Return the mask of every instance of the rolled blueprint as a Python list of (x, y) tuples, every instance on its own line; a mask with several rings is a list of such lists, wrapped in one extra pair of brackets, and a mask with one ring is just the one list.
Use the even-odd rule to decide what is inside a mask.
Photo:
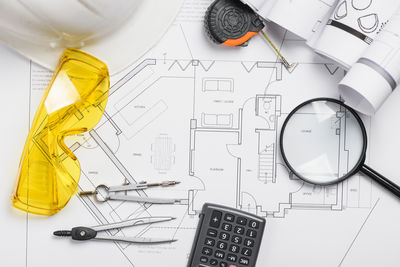
[(393, 14), (399, 5), (399, 0), (340, 0), (331, 16), (324, 22), (324, 26), (316, 32), (317, 33), (308, 40), (308, 44), (319, 54), (329, 58), (338, 63), (346, 70), (352, 66), (368, 48), (381, 30)]
[(400, 79), (400, 9), (399, 7), (388, 23), (379, 34), (371, 45), (357, 62), (353, 66), (344, 78), (339, 84), (339, 90), (346, 103), (364, 114), (371, 115), (375, 113), (391, 93), (397, 86)]

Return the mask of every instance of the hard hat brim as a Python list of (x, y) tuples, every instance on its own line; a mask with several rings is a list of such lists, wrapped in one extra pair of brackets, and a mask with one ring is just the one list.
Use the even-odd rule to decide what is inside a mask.
[[(83, 47), (79, 49), (96, 57), (106, 63), (109, 69), (111, 75), (120, 72), (136, 61), (141, 57), (159, 41), (174, 20), (182, 5), (183, 0), (143, 0), (129, 19), (117, 30), (106, 35), (90, 41)], [(58, 61), (66, 47), (60, 47), (54, 48), (22, 42), (9, 36), (0, 40), (23, 55), (35, 62), (51, 70), (55, 69)]]

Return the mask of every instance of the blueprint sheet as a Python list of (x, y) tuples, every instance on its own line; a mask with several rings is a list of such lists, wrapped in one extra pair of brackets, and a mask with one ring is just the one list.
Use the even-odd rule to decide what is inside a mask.
[[(2, 98), (1, 165), (2, 175), (0, 191), (1, 266), (134, 266), (141, 267), (164, 266), (185, 266), (198, 222), (198, 215), (204, 202), (214, 202), (242, 209), (266, 218), (267, 222), (257, 267), (300, 266), (400, 266), (400, 201), (366, 177), (358, 174), (338, 185), (324, 187), (305, 184), (289, 173), (280, 156), (278, 139), (281, 126), (290, 111), (301, 102), (316, 97), (338, 97), (337, 84), (343, 77), (344, 71), (328, 61), (317, 56), (298, 38), (272, 24), (267, 32), (290, 62), (298, 62), (298, 66), (289, 72), (284, 68), (268, 45), (260, 36), (256, 36), (246, 48), (218, 47), (207, 40), (203, 30), (202, 17), (211, 0), (187, 0), (175, 22), (160, 42), (138, 61), (121, 73), (112, 77), (109, 102), (103, 120), (93, 130), (67, 140), (80, 162), (82, 170), (79, 186), (81, 190), (93, 190), (97, 184), (118, 185), (143, 181), (180, 180), (179, 186), (139, 191), (140, 195), (181, 198), (182, 204), (163, 206), (114, 201), (100, 204), (91, 198), (74, 196), (64, 210), (51, 217), (41, 217), (24, 213), (11, 208), (10, 198), (22, 148), (37, 106), (51, 77), (52, 73), (16, 54), (4, 46), (0, 46), (0, 77)], [(400, 140), (399, 116), (400, 112), (400, 92), (396, 91), (373, 118), (364, 117), (369, 139), (367, 163), (400, 184), (399, 160)], [(133, 227), (107, 233), (113, 235), (175, 238), (178, 242), (162, 245), (130, 245), (123, 243), (89, 241), (80, 243), (53, 237), (51, 232), (80, 225), (87, 226), (113, 222), (142, 216), (175, 216), (175, 221), (142, 227)]]

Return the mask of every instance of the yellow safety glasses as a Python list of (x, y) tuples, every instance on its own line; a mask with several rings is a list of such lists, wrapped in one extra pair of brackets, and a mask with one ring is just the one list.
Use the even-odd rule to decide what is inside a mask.
[(81, 172), (79, 163), (76, 157), (63, 140), (67, 136), (85, 132), (93, 128), (99, 121), (103, 115), (108, 98), (109, 90), (109, 76), (107, 66), (96, 58), (77, 50), (67, 49), (61, 57), (50, 84), (44, 94), (35, 117), (24, 148), (20, 164), (18, 178), (12, 197), (12, 203), (17, 208), (32, 213), (43, 215), (51, 215), (60, 211), (77, 191), (77, 187)]

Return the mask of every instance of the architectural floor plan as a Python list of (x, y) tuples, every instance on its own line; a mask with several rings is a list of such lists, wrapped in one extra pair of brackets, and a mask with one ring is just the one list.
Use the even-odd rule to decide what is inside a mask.
[[(81, 190), (93, 190), (98, 184), (117, 185), (147, 181), (179, 180), (180, 184), (173, 187), (126, 193), (161, 197), (180, 198), (182, 203), (168, 206), (116, 201), (98, 203), (91, 198), (75, 196), (69, 205), (82, 206), (82, 218), (91, 218), (99, 224), (146, 216), (172, 216), (178, 218), (170, 222), (109, 232), (110, 235), (120, 235), (175, 238), (178, 242), (154, 246), (132, 245), (116, 243), (110, 245), (118, 249), (119, 266), (161, 266), (185, 266), (202, 206), (206, 202), (213, 202), (242, 209), (267, 218), (267, 224), (257, 266), (346, 266), (346, 258), (351, 252), (357, 238), (380, 200), (370, 179), (357, 175), (340, 184), (323, 187), (306, 184), (290, 173), (280, 156), (278, 140), (281, 126), (290, 111), (300, 103), (311, 98), (324, 96), (338, 98), (337, 83), (344, 77), (344, 71), (328, 61), (317, 56), (300, 39), (273, 25), (266, 30), (288, 60), (299, 64), (288, 72), (262, 37), (255, 36), (247, 47), (237, 48), (218, 47), (207, 40), (202, 27), (202, 17), (210, 0), (188, 0), (174, 24), (159, 43), (138, 61), (122, 72), (112, 77), (109, 101), (102, 121), (89, 132), (72, 137), (67, 140), (80, 162), (82, 171), (79, 186)], [(31, 62), (31, 86), (30, 107), (32, 116), (52, 74)], [(363, 118), (368, 132), (372, 126), (369, 118)], [(71, 222), (84, 223), (77, 214)]]

